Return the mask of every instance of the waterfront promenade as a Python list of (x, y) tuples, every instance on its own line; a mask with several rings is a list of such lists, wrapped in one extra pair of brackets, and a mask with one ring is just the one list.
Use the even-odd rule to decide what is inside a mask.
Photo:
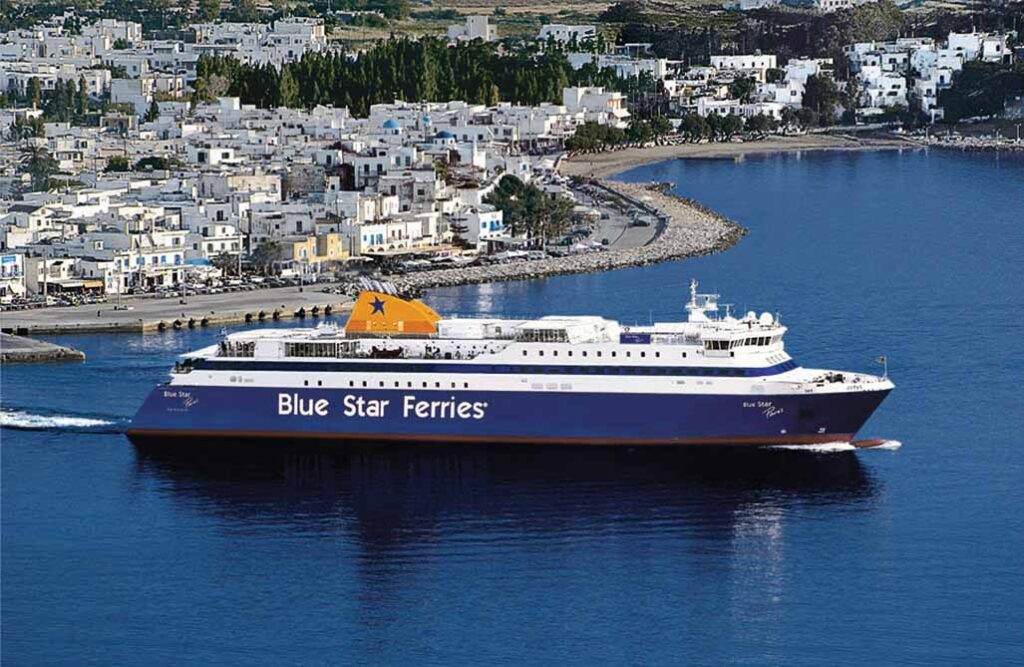
[(182, 303), (178, 298), (126, 298), (123, 302), (131, 310), (117, 310), (113, 303), (93, 305), (0, 312), (0, 330), (23, 335), (47, 334), (160, 331), (166, 329), (224, 325), (255, 321), (319, 315), (340, 311), (345, 305), (345, 296), (320, 292), (324, 285), (319, 284), (314, 287), (306, 286), (301, 292), (299, 287), (272, 288), (254, 291), (190, 296)]
[(533, 279), (556, 275), (605, 271), (706, 255), (722, 251), (735, 245), (747, 232), (745, 228), (694, 201), (667, 194), (657, 185), (647, 186), (614, 182), (597, 182), (598, 186), (658, 219), (657, 232), (643, 245), (629, 246), (574, 255), (503, 264), (423, 272), (400, 277), (394, 280), (400, 292), (413, 295), (430, 288), (489, 282)]

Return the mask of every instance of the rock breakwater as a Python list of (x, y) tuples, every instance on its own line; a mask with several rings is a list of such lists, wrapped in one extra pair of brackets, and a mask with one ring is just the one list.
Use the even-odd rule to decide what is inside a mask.
[(645, 265), (712, 254), (732, 247), (747, 233), (747, 229), (694, 201), (666, 193), (666, 184), (640, 185), (600, 181), (596, 183), (636, 206), (658, 216), (660, 229), (650, 243), (641, 247), (590, 252), (566, 256), (473, 267), (467, 267), (424, 272), (395, 277), (392, 281), (400, 293), (413, 296), (431, 288), (490, 282), (533, 279), (558, 275), (604, 271)]

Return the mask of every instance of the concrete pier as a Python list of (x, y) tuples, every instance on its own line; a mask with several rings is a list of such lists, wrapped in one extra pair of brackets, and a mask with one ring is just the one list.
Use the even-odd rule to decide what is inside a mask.
[(8, 334), (0, 333), (0, 363), (19, 363), (65, 361), (81, 361), (85, 359), (84, 353), (75, 349), (56, 345), (45, 342)]
[(114, 303), (82, 306), (5, 312), (0, 315), (0, 331), (19, 335), (84, 333), (150, 332), (298, 318), (311, 319), (342, 312), (349, 307), (344, 296), (322, 292), (324, 285), (307, 286), (300, 292), (298, 287), (279, 288), (188, 297), (183, 304), (178, 298), (126, 298), (121, 303), (131, 309), (117, 309)]

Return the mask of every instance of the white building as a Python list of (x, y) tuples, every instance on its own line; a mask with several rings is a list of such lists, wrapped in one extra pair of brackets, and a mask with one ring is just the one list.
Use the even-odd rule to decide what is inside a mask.
[(585, 40), (596, 38), (597, 32), (596, 26), (589, 25), (546, 24), (541, 27), (537, 37), (538, 41), (546, 42), (551, 39), (560, 44), (582, 44)]
[(452, 25), (448, 27), (447, 32), (448, 39), (454, 41), (472, 41), (478, 39), (487, 42), (497, 41), (498, 38), (496, 26), (489, 25), (489, 20), (487, 16), (468, 16), (463, 24)]

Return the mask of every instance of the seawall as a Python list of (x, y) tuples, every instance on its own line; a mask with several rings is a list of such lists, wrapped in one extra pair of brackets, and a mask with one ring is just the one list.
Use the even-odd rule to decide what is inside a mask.
[(660, 230), (648, 244), (640, 247), (598, 251), (575, 255), (484, 266), (441, 270), (411, 274), (393, 278), (393, 282), (401, 293), (414, 295), (431, 288), (490, 282), (533, 279), (559, 275), (614, 270), (712, 254), (732, 247), (747, 233), (747, 229), (691, 200), (666, 193), (663, 185), (641, 185), (602, 181), (594, 181), (600, 187), (657, 217)]

